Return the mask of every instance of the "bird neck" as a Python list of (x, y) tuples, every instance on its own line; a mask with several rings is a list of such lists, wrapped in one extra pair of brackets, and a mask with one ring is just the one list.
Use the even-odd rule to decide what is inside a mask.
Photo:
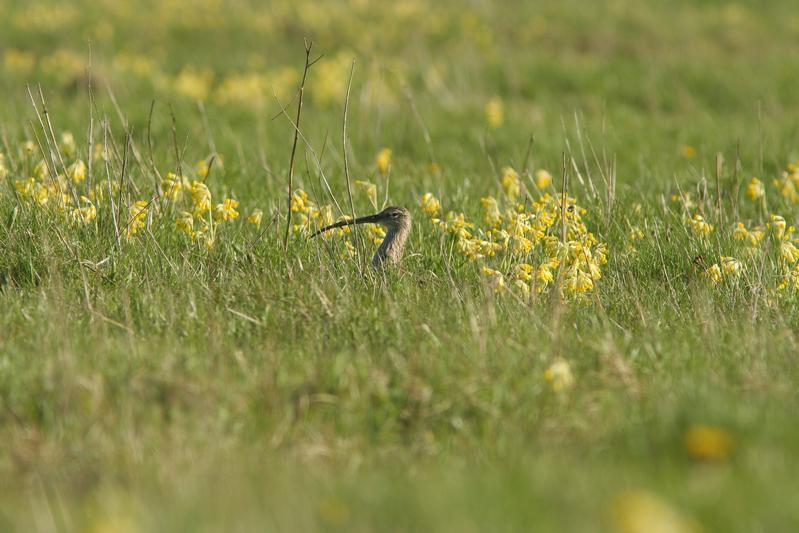
[(393, 227), (389, 227), (384, 238), (375, 254), (372, 262), (374, 266), (378, 266), (384, 263), (393, 264), (399, 262), (402, 256), (406, 242), (410, 232), (410, 222)]

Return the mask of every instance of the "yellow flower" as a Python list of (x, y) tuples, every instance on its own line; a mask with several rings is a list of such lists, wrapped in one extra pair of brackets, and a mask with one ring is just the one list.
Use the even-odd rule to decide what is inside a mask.
[(211, 208), (211, 193), (207, 186), (203, 183), (195, 180), (191, 185), (191, 192), (194, 205), (194, 211), (196, 215), (200, 216), (208, 212)]
[(536, 280), (539, 284), (546, 285), (550, 283), (554, 282), (554, 276), (552, 272), (552, 266), (548, 263), (544, 263), (538, 267), (536, 276)]
[(703, 237), (711, 233), (713, 229), (713, 226), (705, 221), (702, 215), (696, 213), (693, 218), (689, 220), (689, 224), (694, 234), (698, 236)]
[(633, 242), (643, 240), (644, 238), (644, 232), (638, 227), (636, 226), (631, 228), (628, 236), (629, 240)]
[(733, 239), (737, 241), (742, 241), (747, 243), (751, 247), (756, 247), (760, 241), (764, 238), (765, 232), (762, 227), (753, 228), (751, 231), (747, 229), (743, 223), (739, 222), (733, 231)]
[(544, 189), (550, 186), (552, 182), (552, 176), (547, 170), (541, 169), (536, 172), (535, 179), (535, 184), (538, 189)]
[(697, 460), (712, 461), (722, 461), (727, 459), (732, 455), (735, 445), (735, 439), (731, 433), (725, 429), (714, 426), (700, 424), (693, 426), (687, 430), (683, 437), (684, 448), (690, 457)]
[(701, 530), (693, 521), (683, 516), (664, 501), (649, 493), (641, 490), (629, 490), (619, 493), (614, 497), (611, 507), (611, 517), (615, 530), (619, 533), (697, 533)]
[(365, 192), (370, 201), (375, 208), (377, 204), (377, 186), (371, 182), (365, 181), (356, 180), (354, 183), (357, 188)]
[(71, 221), (76, 224), (80, 223), (86, 225), (90, 223), (96, 219), (97, 213), (96, 207), (94, 205), (87, 196), (81, 196), (81, 201), (86, 205), (83, 207), (77, 207), (73, 209), (70, 215)]
[(97, 143), (94, 145), (92, 157), (93, 162), (97, 162), (101, 160), (105, 160), (105, 148), (103, 143)]
[(45, 186), (39, 183), (34, 183), (33, 188), (32, 198), (40, 205), (44, 205), (48, 202), (50, 190)]
[(725, 276), (734, 277), (739, 277), (743, 269), (741, 262), (731, 257), (727, 257), (721, 256), (721, 270)]
[(689, 160), (695, 158), (697, 154), (697, 149), (692, 146), (688, 145), (684, 145), (681, 149), (681, 153), (682, 157)]
[(715, 285), (722, 281), (722, 273), (721, 269), (718, 264), (713, 264), (712, 266), (706, 269), (703, 273), (704, 278), (711, 284)]
[(781, 239), (785, 232), (786, 227), (786, 223), (785, 219), (781, 216), (772, 214), (768, 223), (767, 227), (771, 229), (773, 234), (777, 239)]
[(174, 202), (180, 197), (182, 191), (184, 178), (173, 173), (169, 172), (165, 178), (161, 181), (161, 187), (165, 198)]
[(530, 294), (530, 287), (526, 282), (519, 279), (516, 279), (513, 284), (515, 288), (520, 292), (522, 299), (527, 299)]
[(428, 192), (423, 195), (420, 201), (420, 207), (427, 215), (432, 217), (436, 216), (439, 212), (441, 208), (441, 203), (432, 195), (434, 194)]
[(586, 272), (580, 268), (573, 266), (566, 271), (564, 287), (567, 292), (573, 295), (580, 295), (591, 291), (594, 288), (593, 277), (590, 272)]
[(127, 229), (127, 236), (129, 238), (136, 234), (139, 230), (144, 228), (148, 212), (148, 208), (149, 202), (142, 200), (138, 200), (129, 208), (130, 216), (130, 220)]
[(799, 251), (794, 244), (788, 241), (783, 241), (780, 245), (780, 249), (779, 249), (782, 260), (788, 263), (795, 263), (799, 258)]
[(197, 162), (195, 166), (195, 171), (196, 175), (204, 180), (207, 178), (210, 169), (210, 163), (213, 159), (213, 166), (218, 169), (223, 168), (223, 158), (221, 154), (217, 154), (212, 158), (207, 159), (202, 159)]
[(49, 169), (46, 162), (43, 160), (37, 164), (33, 167), (32, 172), (33, 177), (41, 180), (48, 176), (49, 172)]
[(345, 239), (344, 244), (345, 247), (342, 254), (341, 254), (343, 258), (352, 258), (356, 256), (357, 251), (350, 241), (346, 240)]
[(235, 219), (240, 215), (236, 210), (239, 205), (239, 201), (229, 198), (225, 198), (223, 202), (215, 206), (214, 218), (218, 221), (227, 221)]
[(24, 198), (28, 198), (32, 197), (34, 189), (36, 182), (33, 177), (29, 177), (28, 179), (24, 180), (19, 179), (15, 180), (15, 189), (20, 196)]
[(488, 282), (489, 287), (496, 292), (500, 292), (504, 290), (505, 286), (504, 277), (501, 272), (489, 268), (484, 266), (481, 270), (486, 277)]
[(493, 129), (499, 128), (504, 122), (504, 107), (502, 99), (498, 96), (494, 96), (486, 103), (484, 111), (487, 123)]
[(0, 179), (5, 179), (9, 174), (9, 170), (7, 166), (6, 167), (6, 162), (4, 154), (0, 153)]
[(185, 234), (190, 237), (194, 238), (194, 233), (193, 226), (194, 220), (192, 214), (183, 210), (179, 215), (175, 222), (177, 229)]
[(428, 173), (436, 177), (440, 176), (442, 171), (441, 166), (434, 162), (428, 165), (427, 168)]
[(291, 202), (291, 212), (307, 213), (311, 204), (312, 204), (309, 200), (307, 193), (303, 189), (299, 189), (293, 192)]
[(512, 167), (503, 167), (502, 172), (501, 183), (504, 190), (509, 199), (513, 202), (520, 194), (521, 190), (521, 186), (518, 173)]
[(247, 223), (255, 226), (259, 229), (262, 221), (263, 213), (261, 209), (255, 208), (250, 214), (247, 218)]
[(205, 100), (208, 95), (213, 76), (212, 72), (206, 68), (200, 70), (190, 67), (184, 67), (172, 83), (172, 87), (178, 94), (194, 100)]
[(379, 245), (382, 241), (386, 234), (386, 233), (382, 226), (373, 224), (370, 224), (368, 230), (367, 237), (373, 245)]
[(574, 378), (569, 363), (564, 360), (560, 359), (553, 362), (544, 372), (544, 378), (549, 384), (551, 388), (554, 392), (562, 392), (573, 386), (574, 382)]
[(392, 150), (388, 148), (383, 148), (377, 154), (375, 162), (377, 169), (380, 174), (386, 174), (389, 170), (391, 166), (392, 154)]
[(534, 269), (532, 265), (526, 263), (522, 263), (514, 266), (514, 277), (518, 280), (527, 281), (531, 280)]
[(34, 69), (36, 62), (36, 56), (32, 53), (14, 49), (7, 49), (4, 54), (4, 66), (7, 71), (21, 75), (27, 75)]
[(74, 156), (77, 149), (73, 134), (70, 132), (63, 132), (61, 136), (61, 147), (62, 151), (66, 156), (70, 158)]
[(754, 201), (762, 198), (765, 194), (765, 189), (763, 184), (757, 177), (752, 177), (752, 178), (747, 186), (746, 193), (749, 198)]
[(684, 193), (676, 194), (671, 196), (671, 201), (674, 203), (681, 203), (683, 208), (686, 210), (691, 210), (695, 205), (690, 192), (682, 192)]
[(481, 198), (480, 201), (485, 212), (485, 216), (484, 219), (487, 225), (493, 228), (499, 227), (502, 222), (502, 216), (499, 209), (497, 200), (493, 197), (490, 196)]
[(82, 183), (86, 179), (87, 175), (87, 166), (83, 161), (79, 159), (73, 163), (69, 170), (69, 175), (75, 185)]

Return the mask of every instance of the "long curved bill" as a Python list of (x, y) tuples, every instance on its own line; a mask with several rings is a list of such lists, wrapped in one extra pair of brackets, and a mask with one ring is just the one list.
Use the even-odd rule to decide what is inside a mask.
[(330, 230), (350, 225), (369, 223), (375, 223), (379, 222), (380, 218), (379, 214), (372, 215), (364, 216), (353, 219), (342, 220), (322, 228), (311, 235), (311, 238), (326, 232)]

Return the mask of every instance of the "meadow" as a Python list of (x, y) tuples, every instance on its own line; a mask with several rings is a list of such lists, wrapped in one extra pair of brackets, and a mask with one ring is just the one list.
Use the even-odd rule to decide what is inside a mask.
[[(0, 531), (614, 531), (618, 532), (795, 531), (799, 526), (799, 464), (797, 322), (799, 311), (799, 77), (799, 14), (790, 0), (501, 1), (300, 1), (0, 0), (0, 463)], [(325, 223), (377, 211), (385, 205), (405, 206), (414, 221), (402, 264), (377, 271), (367, 265), (384, 233), (375, 225), (308, 238)], [(307, 45), (312, 63), (300, 96)]]

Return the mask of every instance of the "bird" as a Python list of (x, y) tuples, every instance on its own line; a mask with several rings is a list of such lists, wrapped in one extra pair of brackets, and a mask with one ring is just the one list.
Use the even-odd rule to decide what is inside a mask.
[(386, 228), (386, 234), (373, 257), (372, 266), (376, 268), (394, 265), (400, 262), (411, 228), (411, 216), (409, 211), (403, 207), (388, 206), (378, 213), (353, 219), (342, 220), (324, 227), (312, 234), (312, 238), (329, 230), (349, 225), (369, 223), (378, 224)]

